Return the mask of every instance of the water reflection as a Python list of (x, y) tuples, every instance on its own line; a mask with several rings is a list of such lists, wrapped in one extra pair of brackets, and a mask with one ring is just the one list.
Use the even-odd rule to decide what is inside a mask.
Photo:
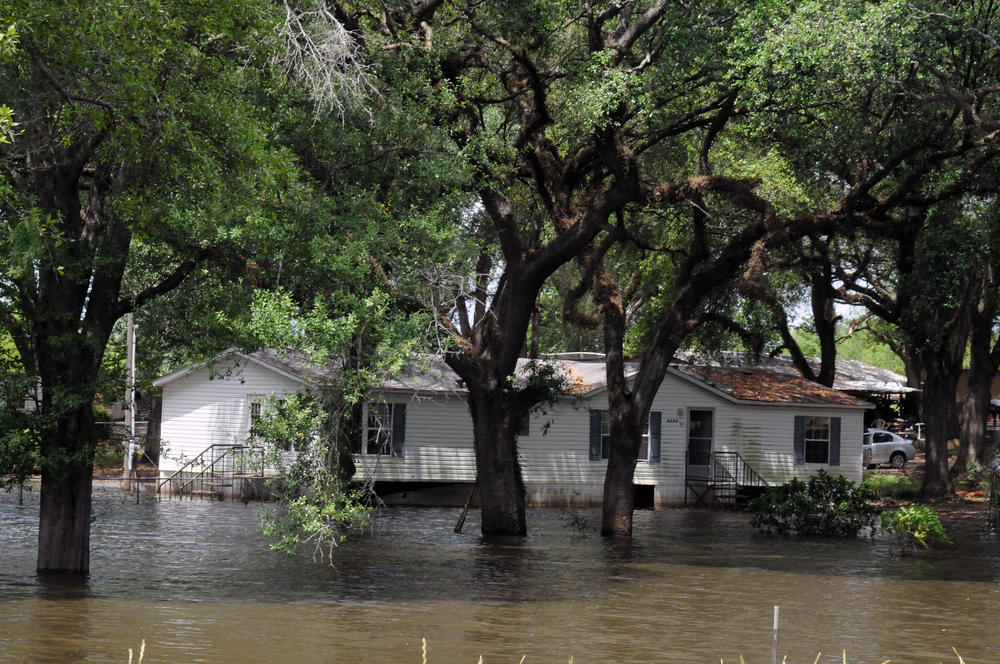
[(999, 659), (1000, 646), (985, 636), (1000, 619), (997, 543), (974, 530), (957, 535), (953, 550), (901, 557), (890, 540), (865, 538), (848, 542), (770, 538), (751, 531), (742, 515), (684, 510), (637, 513), (634, 540), (607, 541), (597, 536), (597, 512), (531, 511), (528, 538), (482, 538), (472, 513), (462, 535), (452, 533), (456, 510), (388, 510), (378, 518), (373, 534), (348, 541), (337, 550), (335, 568), (273, 553), (256, 532), (260, 506), (226, 503), (165, 501), (136, 504), (110, 492), (96, 495), (91, 576), (83, 583), (34, 575), (37, 502), (27, 495), (24, 507), (0, 495), (0, 662), (125, 662), (128, 649), (147, 639), (150, 662), (419, 662), (421, 637), (428, 638), (431, 664), (516, 662), (527, 653), (529, 662), (671, 662), (766, 661), (770, 659), (772, 606), (782, 605), (780, 649), (792, 662), (839, 661), (842, 648), (857, 662), (892, 659), (920, 663), (956, 661), (949, 648), (958, 647), (969, 664)]

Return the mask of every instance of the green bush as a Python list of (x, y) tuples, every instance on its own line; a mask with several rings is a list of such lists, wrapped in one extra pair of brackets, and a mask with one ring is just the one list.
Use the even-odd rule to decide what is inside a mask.
[(784, 485), (771, 488), (749, 504), (752, 515), (751, 525), (765, 532), (783, 534), (833, 536), (837, 537), (856, 536), (864, 527), (874, 527), (878, 519), (878, 508), (871, 504), (873, 490), (863, 486), (858, 486), (842, 476), (833, 476), (821, 469), (805, 483), (796, 478)]
[(864, 479), (860, 486), (869, 491), (877, 498), (891, 498), (908, 499), (916, 497), (920, 490), (920, 482), (903, 476), (877, 473), (871, 475)]
[(894, 510), (883, 512), (880, 520), (882, 529), (889, 533), (893, 533), (904, 539), (913, 539), (925, 548), (938, 544), (944, 544), (952, 542), (945, 531), (935, 510), (924, 505), (914, 504)]

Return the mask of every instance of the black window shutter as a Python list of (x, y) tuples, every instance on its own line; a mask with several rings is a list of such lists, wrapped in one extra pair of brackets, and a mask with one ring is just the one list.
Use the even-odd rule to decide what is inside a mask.
[(589, 457), (591, 461), (596, 461), (601, 459), (602, 419), (600, 410), (590, 410)]
[(661, 438), (661, 412), (657, 411), (651, 411), (649, 418), (649, 463), (659, 463), (661, 459), (661, 446), (660, 442)]
[(797, 415), (794, 419), (794, 465), (801, 465), (805, 463), (805, 416)]
[(400, 457), (404, 457), (405, 433), (405, 423), (406, 403), (393, 404), (392, 421), (392, 438), (393, 456)]
[(841, 439), (840, 432), (841, 418), (837, 417), (830, 417), (829, 466), (840, 466), (840, 445)]

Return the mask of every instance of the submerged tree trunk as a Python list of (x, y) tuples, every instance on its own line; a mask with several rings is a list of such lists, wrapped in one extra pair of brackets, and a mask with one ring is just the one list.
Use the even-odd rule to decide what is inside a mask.
[(606, 375), (608, 388), (609, 428), (610, 441), (604, 487), (601, 534), (606, 537), (631, 536), (633, 526), (634, 496), (634, 475), (641, 443), (641, 423), (644, 416), (626, 379), (624, 357), (624, 340), (626, 322), (621, 300), (608, 273), (601, 269), (602, 278), (595, 285), (595, 293), (601, 302), (601, 307), (606, 355)]
[(635, 498), (634, 489), (634, 476), (641, 444), (641, 433), (640, 418), (634, 401), (626, 395), (609, 394), (610, 436), (612, 443), (609, 447), (608, 463), (604, 484), (601, 535), (607, 537), (631, 536), (633, 527), (633, 518)]
[[(42, 439), (42, 467), (37, 559), (36, 565), (38, 573), (66, 573), (85, 574), (89, 572), (89, 552), (92, 494), (93, 456), (95, 437), (92, 410), (92, 399), (83, 394), (75, 394), (75, 407), (67, 407), (61, 414), (58, 402), (67, 397), (63, 394), (54, 399), (43, 397), (43, 407), (47, 412), (56, 411), (56, 421)], [(43, 390), (65, 389), (72, 392), (72, 386), (59, 386), (43, 385)], [(79, 388), (78, 393), (87, 391)]]
[(49, 470), (42, 473), (39, 518), (37, 569), (38, 573), (87, 573), (89, 569), (89, 553), (92, 489), (92, 464), (87, 464), (75, 469), (73, 473), (57, 473)]
[(478, 487), (482, 518), (481, 530), (484, 535), (509, 535), (522, 536), (526, 534), (525, 491), (517, 451), (516, 434), (521, 418), (517, 413), (519, 409), (508, 403), (497, 390), (475, 389), (470, 386), (469, 403), (473, 421)]
[(969, 471), (974, 461), (986, 463), (993, 454), (989, 454), (986, 425), (990, 410), (993, 381), (1000, 367), (1000, 345), (993, 349), (994, 325), (1000, 304), (994, 291), (993, 270), (988, 269), (981, 283), (981, 298), (979, 304), (972, 310), (969, 337), (969, 362), (967, 392), (963, 404), (959, 451), (952, 469), (953, 475), (959, 475)]
[[(482, 517), (481, 530), (484, 535), (526, 535), (525, 494), (517, 450), (517, 433), (522, 419), (538, 398), (517, 383), (517, 360), (527, 335), (534, 304), (543, 279), (527, 279), (528, 270), (519, 270), (504, 279), (488, 313), (485, 306), (486, 296), (480, 292), (475, 309), (476, 326), (463, 313), (461, 323), (466, 339), (471, 339), (460, 352), (445, 354), (446, 363), (461, 377), (468, 392), (468, 405), (473, 424), (473, 441), (476, 458), (478, 493)], [(479, 269), (479, 275), (486, 274), (489, 270)]]

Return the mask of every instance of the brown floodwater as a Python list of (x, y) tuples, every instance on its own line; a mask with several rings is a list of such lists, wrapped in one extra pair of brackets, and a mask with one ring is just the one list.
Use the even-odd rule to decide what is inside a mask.
[(779, 654), (791, 663), (841, 662), (844, 649), (850, 662), (958, 663), (954, 647), (968, 664), (1000, 662), (1000, 542), (973, 527), (955, 534), (954, 548), (904, 557), (888, 538), (794, 540), (760, 535), (750, 528), (745, 514), (689, 510), (639, 511), (632, 543), (608, 542), (597, 536), (598, 511), (531, 510), (527, 538), (485, 539), (478, 534), (478, 514), (471, 512), (462, 535), (452, 533), (458, 509), (387, 509), (377, 517), (374, 532), (341, 545), (334, 567), (272, 552), (256, 530), (261, 506), (193, 501), (124, 502), (115, 491), (95, 495), (91, 574), (83, 584), (38, 579), (34, 571), (38, 494), (26, 493), (24, 505), (17, 505), (17, 494), (0, 494), (0, 662), (128, 662), (127, 650), (146, 640), (146, 663), (421, 663), (421, 639), (427, 639), (427, 664), (508, 664), (567, 663), (704, 663), (771, 662), (773, 606), (780, 605)]

